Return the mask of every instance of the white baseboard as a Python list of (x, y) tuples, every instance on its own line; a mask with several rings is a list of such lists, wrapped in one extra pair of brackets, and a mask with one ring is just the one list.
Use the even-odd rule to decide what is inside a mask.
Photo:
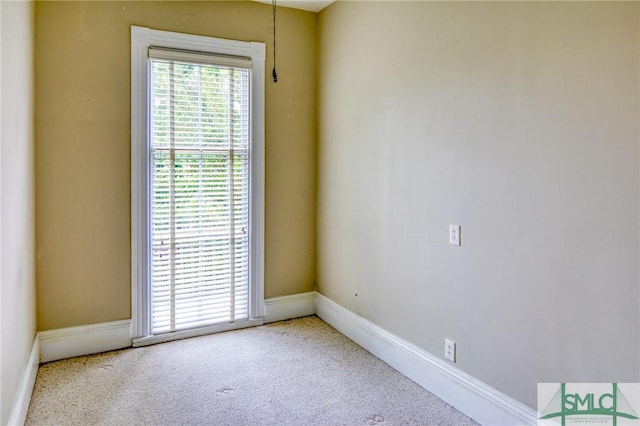
[(39, 343), (39, 337), (36, 335), (28, 361), (23, 371), (19, 384), (17, 393), (8, 423), (9, 426), (19, 425), (23, 425), (25, 422), (35, 382), (39, 364), (39, 354), (40, 350)]
[(301, 293), (292, 295), (266, 299), (265, 302), (265, 317), (264, 322), (268, 323), (306, 316), (315, 314), (315, 302), (316, 292), (311, 292)]
[[(105, 323), (39, 332), (40, 344), (40, 361), (45, 362), (119, 349), (132, 346), (130, 331), (131, 320), (123, 320)], [(264, 320), (265, 323), (278, 321), (315, 314), (315, 292), (307, 292), (292, 295), (266, 299), (265, 304), (266, 312)]]
[(489, 425), (529, 425), (538, 423), (536, 411), (491, 387), (416, 346), (402, 339), (348, 310), (317, 292), (316, 297), (316, 315), (362, 347), (450, 405), (482, 424)]
[(117, 321), (46, 331), (38, 333), (40, 344), (40, 362), (47, 362), (67, 358), (126, 348), (131, 346), (131, 319)]

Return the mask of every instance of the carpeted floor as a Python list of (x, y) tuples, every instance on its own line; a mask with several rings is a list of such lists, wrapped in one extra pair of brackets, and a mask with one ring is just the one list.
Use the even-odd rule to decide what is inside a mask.
[(476, 425), (473, 421), (406, 378), (361, 348), (316, 317), (307, 317), (263, 326), (134, 349), (130, 349), (48, 363), (40, 366), (26, 424), (31, 425), (341, 425)]

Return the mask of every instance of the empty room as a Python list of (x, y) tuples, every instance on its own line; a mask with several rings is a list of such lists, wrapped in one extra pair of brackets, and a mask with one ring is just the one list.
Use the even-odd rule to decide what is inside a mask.
[(454, 1), (0, 1), (0, 424), (396, 425), (466, 425), (585, 424), (640, 425), (640, 2)]

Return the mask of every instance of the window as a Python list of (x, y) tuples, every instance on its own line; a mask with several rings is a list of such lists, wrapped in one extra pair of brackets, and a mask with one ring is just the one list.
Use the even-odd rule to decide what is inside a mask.
[(136, 346), (183, 337), (261, 324), (263, 315), (263, 202), (264, 44), (239, 42), (132, 27), (132, 336)]

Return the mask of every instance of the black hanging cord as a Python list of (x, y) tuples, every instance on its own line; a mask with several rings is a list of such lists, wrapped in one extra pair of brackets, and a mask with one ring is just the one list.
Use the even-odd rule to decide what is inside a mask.
[(276, 84), (278, 80), (276, 68), (276, 6), (276, 0), (272, 0), (273, 18), (273, 68), (272, 72), (273, 82)]

